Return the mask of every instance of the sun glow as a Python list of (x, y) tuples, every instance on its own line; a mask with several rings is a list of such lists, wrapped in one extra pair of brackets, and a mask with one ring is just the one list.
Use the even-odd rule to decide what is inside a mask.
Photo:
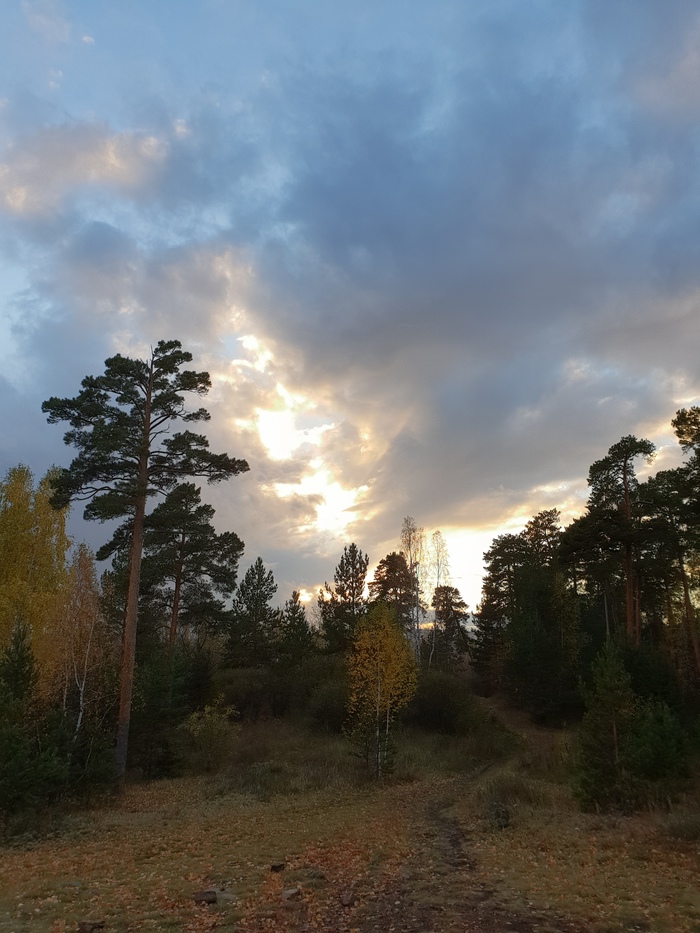
[(365, 490), (365, 486), (358, 489), (345, 489), (336, 481), (332, 481), (327, 470), (322, 468), (304, 478), (297, 484), (277, 483), (274, 487), (276, 493), (281, 499), (295, 495), (317, 499), (315, 526), (317, 530), (336, 533), (341, 533), (355, 517), (354, 507), (360, 494)]
[(292, 408), (277, 410), (256, 409), (256, 418), (258, 434), (271, 459), (276, 460), (283, 460), (291, 458), (295, 451), (305, 444), (319, 445), (323, 434), (335, 426), (331, 424), (324, 424), (311, 427), (301, 428), (297, 426), (297, 415)]
[(242, 336), (238, 339), (242, 346), (256, 357), (252, 365), (254, 369), (261, 373), (265, 371), (269, 362), (272, 360), (272, 354), (269, 350), (265, 349), (257, 337), (251, 334)]
[(481, 598), (483, 567), (483, 554), (491, 545), (494, 535), (493, 530), (454, 529), (445, 531), (444, 535), (448, 548), (452, 585), (458, 588), (462, 596), (469, 606), (470, 611), (474, 611)]

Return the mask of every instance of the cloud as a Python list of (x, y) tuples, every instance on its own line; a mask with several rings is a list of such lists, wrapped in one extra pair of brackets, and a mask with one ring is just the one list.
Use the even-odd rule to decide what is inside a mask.
[[(548, 2), (526, 12), (514, 4), (441, 5), (422, 42), (407, 28), (396, 41), (377, 19), (371, 42), (353, 17), (362, 48), (309, 54), (303, 64), (276, 39), (274, 55), (256, 49), (255, 68), (264, 60), (265, 76), (240, 86), (189, 75), (185, 93), (142, 96), (103, 120), (62, 116), (35, 103), (29, 125), (11, 123), (0, 175), (1, 247), (28, 271), (29, 285), (13, 298), (18, 341), (39, 394), (68, 393), (111, 352), (139, 353), (161, 337), (176, 337), (195, 352), (195, 365), (213, 372), (211, 445), (249, 460), (252, 472), (210, 492), (219, 520), (245, 538), (251, 560), (259, 552), (295, 585), (311, 585), (330, 575), (344, 540), (352, 537), (377, 559), (395, 543), (403, 516), (411, 513), (425, 528), (497, 530), (546, 507), (582, 505), (588, 466), (624, 433), (646, 434), (671, 444), (667, 425), (680, 400), (700, 396), (695, 353), (698, 341), (700, 210), (692, 88), (679, 90), (695, 74), (698, 19), (686, 4), (669, 3), (667, 30), (655, 5), (622, 2), (622, 14), (597, 1), (581, 9)], [(677, 95), (679, 104), (671, 119), (663, 101)], [(5, 110), (18, 112), (19, 91)]]
[(58, 0), (22, 0), (21, 7), (23, 13), (30, 28), (37, 33), (46, 41), (51, 44), (67, 43), (71, 36), (71, 26), (65, 12), (64, 5)]
[(158, 137), (149, 134), (131, 133), (113, 134), (105, 126), (68, 124), (43, 129), (32, 137), (20, 140), (8, 147), (0, 164), (0, 204), (7, 213), (17, 216), (42, 214), (56, 210), (65, 199), (74, 196), (84, 188), (103, 186), (128, 195), (143, 189), (163, 162), (165, 155), (165, 145)]

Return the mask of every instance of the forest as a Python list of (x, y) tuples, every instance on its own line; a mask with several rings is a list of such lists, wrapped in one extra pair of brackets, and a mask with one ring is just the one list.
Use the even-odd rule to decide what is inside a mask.
[[(206, 436), (189, 430), (190, 423), (208, 421), (208, 411), (187, 404), (207, 394), (209, 375), (184, 368), (193, 359), (177, 341), (160, 342), (146, 361), (112, 356), (100, 377), (86, 377), (76, 398), (50, 398), (42, 406), (51, 424), (68, 423), (65, 441), (76, 452), (72, 463), (37, 480), (25, 465), (14, 466), (0, 482), (0, 821), (5, 837), (24, 831), (38, 813), (89, 806), (132, 785), (193, 775), (228, 775), (229, 787), (269, 798), (295, 783), (254, 751), (257, 729), (284, 723), (287, 735), (300, 735), (308, 757), (330, 739), (346, 758), (340, 766), (361, 785), (393, 787), (414, 779), (405, 751), (436, 740), (433, 767), (467, 769), (513, 758), (517, 717), (552, 736), (566, 752), (547, 764), (582, 812), (623, 814), (672, 808), (683, 800), (683, 826), (690, 839), (700, 836), (697, 792), (700, 695), (700, 651), (696, 606), (700, 549), (700, 408), (680, 409), (672, 424), (686, 458), (679, 468), (653, 472), (654, 444), (625, 435), (588, 469), (589, 499), (582, 515), (563, 528), (556, 508), (539, 512), (519, 534), (499, 534), (488, 549), (481, 603), (472, 614), (451, 581), (448, 550), (440, 530), (427, 534), (410, 515), (397, 530), (396, 549), (382, 558), (368, 581), (369, 557), (355, 541), (346, 543), (331, 576), (308, 608), (295, 590), (282, 603), (272, 571), (258, 555), (243, 572), (244, 543), (234, 531), (216, 532), (214, 509), (203, 500), (200, 482), (226, 482), (249, 469), (246, 460), (211, 451)], [(110, 523), (111, 536), (95, 553), (66, 535), (67, 512), (82, 502), (85, 519)], [(512, 792), (491, 788), (486, 810), (493, 829), (508, 827), (514, 803)], [(330, 780), (327, 762), (300, 786), (321, 788)]]

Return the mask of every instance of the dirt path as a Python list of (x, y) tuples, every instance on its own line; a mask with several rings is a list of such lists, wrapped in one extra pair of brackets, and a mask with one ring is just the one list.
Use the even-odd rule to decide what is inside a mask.
[(453, 788), (443, 789), (439, 796), (423, 801), (415, 816), (413, 852), (390, 876), (379, 874), (359, 885), (356, 891), (357, 902), (347, 907), (329, 904), (327, 913), (317, 928), (329, 933), (458, 933), (582, 933), (586, 929), (578, 923), (548, 912), (518, 913), (504, 904), (499, 892), (481, 877), (469, 846), (469, 841), (458, 820), (449, 812), (464, 782), (455, 780)]

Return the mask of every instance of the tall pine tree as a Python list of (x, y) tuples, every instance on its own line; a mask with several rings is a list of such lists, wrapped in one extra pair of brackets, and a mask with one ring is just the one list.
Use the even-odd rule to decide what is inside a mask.
[(187, 430), (169, 434), (172, 422), (194, 423), (210, 419), (206, 409), (187, 410), (184, 394), (205, 395), (211, 385), (209, 374), (183, 369), (193, 358), (177, 341), (160, 341), (144, 361), (117, 355), (106, 360), (103, 375), (84, 377), (80, 393), (75, 398), (51, 398), (41, 405), (50, 423), (67, 422), (71, 425), (63, 441), (79, 451), (69, 467), (55, 477), (52, 504), (61, 509), (73, 500), (88, 500), (84, 518), (103, 521), (127, 516), (130, 523), (128, 585), (120, 678), (120, 696), (115, 763), (116, 784), (121, 785), (126, 770), (133, 687), (142, 552), (148, 500), (159, 493), (166, 493), (185, 477), (201, 476), (214, 483), (248, 470), (247, 462), (211, 452), (206, 437)]

